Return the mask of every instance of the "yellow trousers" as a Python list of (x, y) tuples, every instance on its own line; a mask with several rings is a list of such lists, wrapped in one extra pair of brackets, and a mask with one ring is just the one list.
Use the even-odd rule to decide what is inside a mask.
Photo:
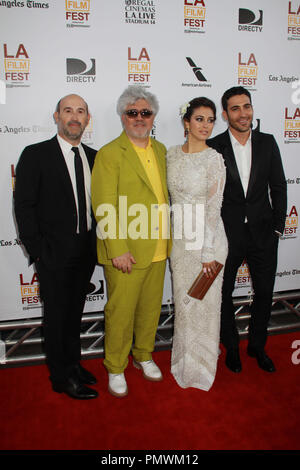
[(151, 263), (149, 267), (142, 269), (133, 269), (130, 274), (122, 272), (110, 265), (105, 265), (104, 269), (108, 294), (108, 299), (105, 309), (105, 355), (104, 364), (109, 373), (122, 373), (128, 364), (128, 358), (131, 348), (133, 356), (138, 362), (151, 360), (151, 354), (154, 349), (156, 333), (160, 315), (166, 265), (166, 260)]

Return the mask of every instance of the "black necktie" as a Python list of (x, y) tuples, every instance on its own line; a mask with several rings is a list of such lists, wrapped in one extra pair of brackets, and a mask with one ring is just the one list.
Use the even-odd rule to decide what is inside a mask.
[(85, 186), (84, 181), (84, 177), (83, 166), (78, 147), (72, 147), (72, 151), (75, 153), (74, 160), (75, 171), (76, 177), (76, 181), (78, 201), (78, 208), (79, 230), (80, 233), (87, 231), (86, 208)]

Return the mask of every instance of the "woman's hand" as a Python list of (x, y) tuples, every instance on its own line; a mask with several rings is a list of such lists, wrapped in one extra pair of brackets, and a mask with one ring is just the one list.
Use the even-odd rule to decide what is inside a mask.
[(215, 259), (214, 261), (207, 263), (203, 263), (203, 270), (207, 278), (208, 277), (213, 277), (213, 276), (216, 271), (216, 264)]

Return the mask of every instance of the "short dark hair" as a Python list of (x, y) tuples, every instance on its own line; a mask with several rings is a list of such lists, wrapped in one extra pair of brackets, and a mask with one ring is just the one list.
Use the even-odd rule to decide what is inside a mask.
[(232, 96), (241, 95), (245, 95), (249, 97), (250, 101), (250, 103), (252, 103), (251, 96), (250, 92), (245, 88), (241, 86), (237, 86), (229, 89), (224, 92), (221, 102), (222, 102), (222, 107), (224, 111), (227, 111), (228, 105), (228, 101)]
[(213, 101), (205, 97), (198, 97), (196, 98), (195, 98), (190, 101), (186, 111), (182, 118), (184, 120), (190, 121), (190, 119), (195, 109), (201, 107), (206, 107), (210, 108), (213, 112), (214, 116), (214, 120), (216, 120), (216, 107)]

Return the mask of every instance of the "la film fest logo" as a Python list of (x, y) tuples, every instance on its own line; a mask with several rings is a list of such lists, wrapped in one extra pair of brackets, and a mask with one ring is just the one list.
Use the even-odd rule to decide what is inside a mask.
[(258, 12), (254, 12), (248, 9), (240, 8), (239, 11), (239, 22), (238, 29), (239, 31), (262, 32), (263, 26), (263, 11), (261, 10), (256, 11)]
[(300, 143), (300, 106), (299, 108), (300, 102), (300, 80), (293, 81), (291, 86), (294, 91), (292, 91), (291, 98), (292, 105), (285, 108), (284, 113), (284, 139), (285, 137), (284, 143)]
[(90, 0), (82, 0), (84, 1), (76, 0), (65, 0), (65, 9), (66, 11), (65, 16), (67, 21), (66, 26), (71, 28), (76, 27), (90, 27), (89, 23), (90, 15)]
[(186, 33), (192, 33), (194, 32), (199, 33), (203, 33), (205, 32), (204, 28), (206, 19), (206, 6), (204, 0), (184, 0), (184, 25), (186, 29), (183, 31)]
[(4, 55), (4, 66), (6, 86), (7, 88), (16, 87), (29, 87), (30, 72), (30, 57), (23, 43), (14, 48), (6, 43), (3, 45)]
[(300, 108), (295, 106), (290, 106), (285, 108), (284, 113), (284, 133), (285, 143), (300, 143)]
[(194, 77), (196, 81), (197, 82), (187, 83), (182, 83), (182, 86), (199, 87), (209, 87), (213, 86), (208, 82), (206, 75), (206, 72), (203, 71), (203, 67), (198, 65), (200, 64), (198, 63), (196, 64), (193, 58), (189, 57), (186, 57), (186, 60)]
[[(37, 273), (33, 273), (32, 277), (25, 277), (22, 272), (19, 276), (20, 288), (21, 296), (21, 300), (24, 310), (28, 309), (33, 308), (41, 307), (40, 290), (39, 282), (38, 278)], [(90, 283), (88, 293), (86, 297), (87, 302), (99, 301), (104, 299), (104, 280), (99, 280), (97, 284)]]
[(248, 55), (244, 55), (239, 51), (238, 58), (238, 84), (248, 88), (256, 85), (258, 77), (258, 66), (256, 58), (253, 52)]
[(19, 277), (21, 296), (21, 300), (24, 310), (32, 308), (36, 308), (41, 306), (40, 299), (40, 290), (38, 278), (35, 272), (32, 277), (27, 278), (21, 273)]
[(155, 4), (153, 0), (125, 0), (125, 23), (146, 24), (155, 24), (156, 20), (156, 9)]
[(134, 50), (130, 47), (128, 47), (128, 83), (149, 83), (151, 76), (151, 62), (149, 54), (146, 48), (144, 47), (140, 50)]
[(297, 209), (295, 205), (293, 205), (288, 212), (285, 223), (284, 235), (283, 237), (284, 239), (291, 238), (296, 238), (297, 236), (298, 222), (298, 213)]
[(288, 1), (288, 26), (287, 30), (288, 34), (288, 39), (291, 40), (296, 40), (300, 39), (300, 6), (299, 2), (292, 1)]
[(251, 283), (251, 278), (249, 269), (247, 264), (246, 261), (244, 261), (238, 270), (235, 283), (235, 288), (246, 287), (250, 287)]
[(92, 145), (93, 143), (93, 121), (92, 117), (91, 117), (88, 124), (85, 129), (81, 139), (81, 141), (87, 145)]
[(96, 62), (94, 58), (89, 58), (91, 59), (84, 60), (77, 58), (66, 58), (66, 68), (67, 74), (66, 81), (74, 83), (74, 82), (87, 83), (94, 83), (96, 80)]

